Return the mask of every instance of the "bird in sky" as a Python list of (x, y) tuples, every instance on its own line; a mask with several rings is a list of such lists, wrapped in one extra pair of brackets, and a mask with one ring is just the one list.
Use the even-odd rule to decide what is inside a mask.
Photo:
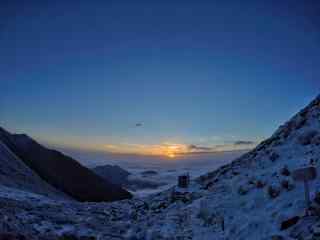
[(136, 123), (135, 125), (136, 127), (140, 127), (144, 124), (140, 123)]

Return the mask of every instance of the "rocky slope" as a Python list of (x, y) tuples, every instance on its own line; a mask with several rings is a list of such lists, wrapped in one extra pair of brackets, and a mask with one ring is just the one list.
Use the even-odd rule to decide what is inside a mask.
[[(306, 239), (315, 240), (320, 238), (320, 182), (318, 177), (310, 186), (312, 194), (312, 205), (307, 216), (305, 212), (304, 190), (303, 184), (292, 181), (292, 171), (297, 168), (313, 165), (319, 172), (320, 146), (320, 96), (284, 125), (280, 127), (272, 137), (260, 144), (257, 148), (231, 163), (192, 181), (188, 190), (176, 188), (145, 198), (120, 201), (113, 203), (88, 204), (56, 201), (49, 199), (41, 199), (37, 196), (14, 191), (11, 193), (0, 189), (0, 200), (3, 222), (0, 226), (0, 230), (12, 229), (19, 230), (26, 235), (38, 236), (42, 239), (101, 239), (230, 239), (268, 239), (273, 240)], [(30, 198), (38, 199), (31, 202)]]
[(131, 194), (120, 187), (104, 180), (82, 165), (73, 159), (57, 151), (48, 149), (44, 147), (26, 135), (24, 134), (11, 134), (0, 128), (0, 140), (17, 156), (44, 180), (56, 188), (64, 192), (79, 201), (112, 201), (130, 198)]

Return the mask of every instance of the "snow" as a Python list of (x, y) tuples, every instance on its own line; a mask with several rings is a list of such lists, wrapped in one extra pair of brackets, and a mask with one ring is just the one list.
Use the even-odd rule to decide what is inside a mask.
[[(132, 199), (111, 203), (80, 203), (55, 200), (35, 194), (25, 192), (0, 186), (0, 205), (4, 206), (1, 210), (2, 216), (15, 219), (13, 228), (42, 237), (49, 233), (55, 236), (68, 233), (77, 236), (94, 236), (100, 239), (200, 239), (206, 240), (217, 239), (244, 239), (248, 240), (265, 239), (312, 239), (320, 227), (319, 223), (320, 207), (314, 200), (308, 216), (305, 215), (304, 187), (302, 183), (293, 181), (290, 174), (294, 169), (312, 165), (316, 167), (319, 173), (320, 149), (320, 96), (281, 128), (269, 139), (260, 144), (257, 148), (234, 161), (202, 176), (192, 180), (188, 189), (181, 189), (174, 187), (158, 193)], [(296, 216), (300, 217), (299, 222), (285, 230), (280, 229), (282, 223)], [(310, 188), (314, 197), (320, 189), (319, 176), (315, 181), (310, 182)], [(289, 174), (282, 170), (288, 168)]]

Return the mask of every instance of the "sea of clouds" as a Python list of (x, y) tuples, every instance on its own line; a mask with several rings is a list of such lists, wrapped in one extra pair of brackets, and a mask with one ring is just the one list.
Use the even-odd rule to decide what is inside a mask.
[(76, 159), (84, 165), (90, 168), (102, 165), (117, 165), (131, 173), (130, 179), (135, 180), (148, 181), (152, 183), (158, 183), (158, 187), (147, 189), (139, 189), (134, 192), (135, 195), (142, 196), (161, 191), (171, 187), (177, 183), (177, 177), (182, 174), (189, 173), (192, 179), (201, 175), (214, 170), (221, 166), (226, 164), (237, 158), (247, 151), (235, 151), (212, 153), (204, 153), (181, 155), (174, 158), (155, 156), (151, 156), (115, 154), (104, 152), (91, 151), (68, 149), (60, 149), (60, 150)]

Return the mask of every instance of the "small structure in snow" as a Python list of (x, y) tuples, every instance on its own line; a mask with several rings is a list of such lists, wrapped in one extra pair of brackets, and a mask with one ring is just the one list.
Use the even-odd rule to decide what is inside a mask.
[(188, 188), (190, 181), (190, 177), (188, 173), (183, 175), (178, 176), (178, 187), (181, 188)]
[(190, 181), (190, 177), (188, 173), (186, 174), (185, 174), (178, 176), (178, 182), (177, 187), (174, 187), (172, 192), (171, 193), (171, 201), (173, 202), (177, 201), (188, 202), (190, 199), (190, 187), (189, 189)]

